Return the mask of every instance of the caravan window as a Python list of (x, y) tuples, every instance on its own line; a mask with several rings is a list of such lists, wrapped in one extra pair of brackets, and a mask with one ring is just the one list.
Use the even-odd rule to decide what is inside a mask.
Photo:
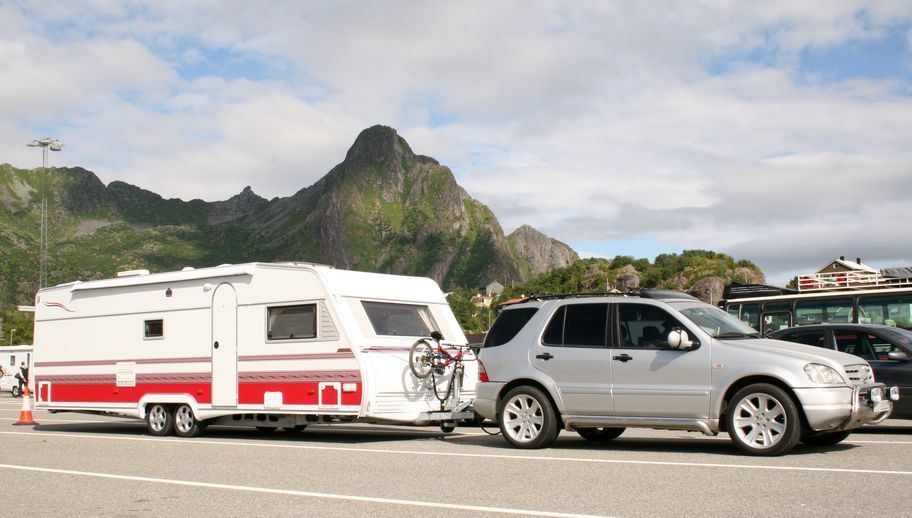
[(428, 307), (424, 305), (415, 305), (362, 301), (363, 307), (369, 319), (374, 331), (377, 335), (400, 336), (416, 336), (420, 337), (429, 336), (432, 331), (439, 329), (433, 321)]
[(156, 320), (148, 320), (144, 321), (144, 338), (163, 338), (163, 320), (158, 319)]
[(276, 307), (267, 308), (267, 340), (283, 340), (316, 338), (316, 304)]

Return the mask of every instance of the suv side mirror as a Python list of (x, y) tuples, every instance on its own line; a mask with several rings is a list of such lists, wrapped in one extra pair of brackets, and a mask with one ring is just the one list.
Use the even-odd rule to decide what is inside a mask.
[(688, 333), (682, 329), (672, 329), (667, 336), (667, 341), (670, 348), (682, 350), (690, 349), (693, 345), (693, 343), (690, 339)]

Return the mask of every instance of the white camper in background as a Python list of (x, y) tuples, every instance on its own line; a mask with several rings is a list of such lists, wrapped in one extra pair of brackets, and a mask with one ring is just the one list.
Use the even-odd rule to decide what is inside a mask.
[(70, 283), (40, 290), (36, 298), (33, 382), (37, 409), (110, 413), (145, 419), (151, 434), (193, 436), (208, 424), (228, 424), (299, 430), (309, 423), (337, 420), (420, 424), (439, 423), (446, 430), (456, 421), (475, 417), (469, 407), (478, 375), (477, 361), (464, 362), (464, 390), (454, 396), (446, 394), (447, 371), (427, 379), (416, 378), (409, 366), (411, 345), (438, 330), (449, 347), (466, 346), (466, 340), (441, 290), (432, 279), (338, 270), (326, 266), (298, 263), (253, 263), (152, 274), (144, 270), (122, 273), (115, 279)]
[(15, 376), (20, 373), (20, 365), (23, 361), (27, 366), (31, 366), (31, 356), (33, 348), (31, 345), (16, 345), (14, 346), (0, 346), (0, 366), (2, 366), (4, 373), (0, 379), (0, 391), (5, 392), (10, 392), (15, 396), (19, 397), (19, 383)]

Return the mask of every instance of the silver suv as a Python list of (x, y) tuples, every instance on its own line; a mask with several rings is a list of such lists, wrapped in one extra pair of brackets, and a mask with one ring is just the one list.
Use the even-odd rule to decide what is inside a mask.
[(617, 439), (627, 427), (694, 430), (711, 436), (725, 430), (742, 451), (759, 456), (784, 454), (800, 441), (812, 445), (833, 445), (846, 438), (850, 430), (888, 418), (899, 390), (875, 383), (870, 366), (858, 357), (828, 350), (767, 339), (726, 312), (679, 292), (645, 291), (638, 296), (560, 297), (523, 299), (506, 305), (487, 335), (479, 356), (481, 381), (476, 388), (475, 410), (483, 417), (497, 421), (506, 440), (520, 449), (546, 447), (553, 443), (562, 427), (594, 442)]

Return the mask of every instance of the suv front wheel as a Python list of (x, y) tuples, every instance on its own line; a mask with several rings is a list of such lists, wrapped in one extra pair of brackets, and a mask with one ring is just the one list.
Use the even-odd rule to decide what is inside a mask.
[(757, 383), (739, 390), (733, 397), (726, 413), (727, 429), (732, 440), (741, 450), (754, 455), (771, 456), (784, 454), (795, 446), (800, 439), (801, 425), (797, 407), (788, 393), (776, 386), (764, 383)]
[(509, 391), (501, 400), (498, 415), (499, 424), (504, 438), (514, 447), (530, 449), (548, 447), (555, 441), (560, 431), (555, 411), (548, 397), (538, 388), (530, 386), (519, 386)]

